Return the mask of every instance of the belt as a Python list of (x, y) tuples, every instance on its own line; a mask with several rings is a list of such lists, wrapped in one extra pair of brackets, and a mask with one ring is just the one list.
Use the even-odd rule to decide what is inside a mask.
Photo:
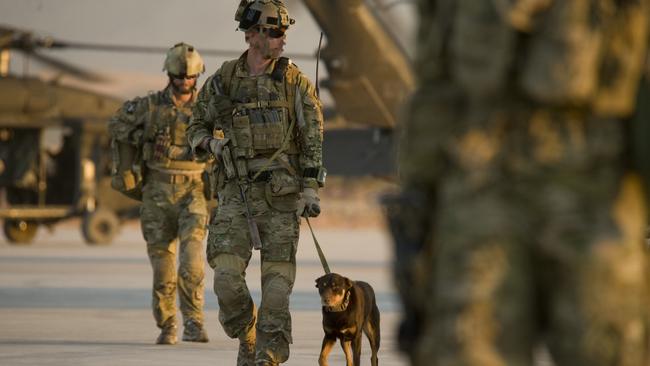
[(174, 174), (166, 173), (154, 170), (150, 170), (148, 175), (153, 180), (165, 183), (174, 184), (186, 183), (197, 180), (201, 180), (202, 176), (201, 174)]

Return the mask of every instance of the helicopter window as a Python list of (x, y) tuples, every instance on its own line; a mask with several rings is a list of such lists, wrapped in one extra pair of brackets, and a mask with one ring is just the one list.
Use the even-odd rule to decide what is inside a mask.
[(49, 127), (43, 130), (43, 134), (41, 142), (42, 148), (48, 152), (49, 154), (56, 155), (60, 153), (63, 147), (63, 140), (65, 133), (65, 128), (56, 126), (58, 127)]

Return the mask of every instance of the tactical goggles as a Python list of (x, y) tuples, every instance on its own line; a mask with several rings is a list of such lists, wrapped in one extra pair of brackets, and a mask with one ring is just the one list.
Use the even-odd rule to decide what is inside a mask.
[(276, 39), (281, 38), (285, 35), (286, 31), (286, 29), (280, 28), (268, 28), (258, 27), (258, 32), (261, 33), (266, 34), (268, 37)]
[(169, 75), (171, 78), (180, 80), (183, 79), (189, 79), (187, 80), (196, 79), (198, 76), (198, 74), (189, 75), (183, 74), (175, 75), (177, 74), (172, 74), (170, 73)]

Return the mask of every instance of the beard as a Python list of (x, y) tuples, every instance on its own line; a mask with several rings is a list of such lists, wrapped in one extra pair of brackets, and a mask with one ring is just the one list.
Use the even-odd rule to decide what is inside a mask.
[(184, 84), (178, 85), (172, 80), (170, 80), (170, 82), (173, 92), (177, 94), (188, 94), (192, 93), (194, 89), (194, 85), (189, 85), (189, 86)]
[(271, 48), (270, 42), (266, 41), (259, 41), (254, 44), (254, 48), (256, 48), (263, 57), (265, 59), (275, 59), (281, 56), (283, 51), (282, 47), (276, 48)]

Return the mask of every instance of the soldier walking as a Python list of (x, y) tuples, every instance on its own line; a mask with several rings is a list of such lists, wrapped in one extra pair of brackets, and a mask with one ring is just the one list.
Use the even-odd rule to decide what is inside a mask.
[[(195, 48), (185, 43), (178, 43), (168, 51), (163, 70), (168, 72), (169, 82), (165, 89), (127, 102), (110, 121), (109, 128), (115, 144), (119, 146), (118, 153), (131, 150), (137, 158), (133, 159), (140, 169), (133, 174), (131, 163), (127, 163), (126, 173), (114, 185), (117, 189), (132, 194), (141, 194), (142, 203), (140, 214), (142, 232), (147, 244), (147, 251), (153, 271), (152, 309), (157, 326), (162, 330), (156, 344), (177, 344), (176, 295), (178, 291), (184, 325), (183, 340), (193, 342), (209, 342), (203, 326), (204, 284), (204, 267), (203, 242), (207, 220), (207, 209), (202, 176), (206, 164), (205, 160), (194, 160), (186, 138), (186, 130), (196, 98), (196, 79), (204, 70), (203, 60)], [(134, 181), (138, 181), (139, 175), (144, 182), (140, 193)], [(179, 260), (178, 271), (176, 267), (176, 255), (178, 251)], [(115, 166), (125, 166), (124, 162), (117, 161)], [(123, 153), (122, 160), (129, 160)]]
[[(284, 4), (278, 0), (242, 0), (235, 17), (249, 47), (239, 59), (225, 62), (206, 82), (199, 94), (187, 135), (191, 145), (199, 155), (210, 153), (217, 158), (219, 165), (217, 188), (219, 203), (209, 229), (207, 255), (208, 262), (214, 270), (214, 289), (220, 306), (219, 319), (228, 337), (240, 339), (237, 365), (277, 365), (289, 359), (289, 346), (292, 342), (289, 299), (296, 275), (296, 255), (299, 232), (300, 216), (314, 217), (321, 213), (317, 191), (324, 183), (324, 170), (322, 166), (322, 122), (321, 104), (310, 81), (287, 58), (281, 57), (286, 38), (285, 33), (293, 22)], [(246, 283), (245, 274), (254, 247), (261, 249), (262, 300), (257, 312)]]
[(396, 280), (405, 306), (405, 319), (400, 333), (402, 346), (408, 351), (413, 365), (478, 366), (533, 365), (534, 348), (541, 343), (546, 345), (556, 366), (648, 365), (648, 258), (642, 243), (646, 220), (641, 180), (633, 164), (628, 129), (647, 52), (649, 1), (517, 0), (513, 1), (419, 0), (420, 25), (417, 70), (420, 85), (410, 104), (400, 149), (401, 195), (387, 202), (396, 242)]

